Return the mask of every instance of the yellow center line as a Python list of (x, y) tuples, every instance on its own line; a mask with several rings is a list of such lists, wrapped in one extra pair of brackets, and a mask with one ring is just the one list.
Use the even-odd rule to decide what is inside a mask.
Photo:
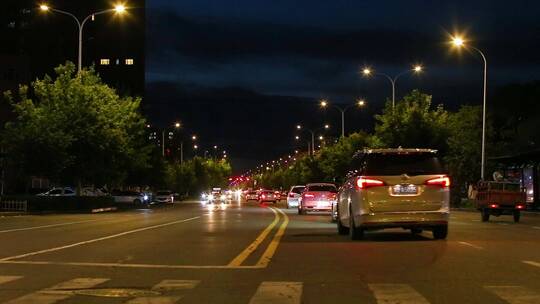
[(248, 258), (251, 253), (255, 251), (258, 247), (265, 239), (271, 231), (276, 225), (279, 221), (279, 213), (272, 208), (269, 209), (273, 211), (275, 217), (273, 222), (268, 225), (255, 240), (228, 264), (228, 266), (239, 266)]
[(282, 210), (278, 209), (277, 210), (284, 216), (284, 220), (271, 242), (257, 263), (256, 266), (263, 267), (267, 267), (272, 258), (276, 251), (282, 237), (289, 222), (289, 219), (287, 215)]

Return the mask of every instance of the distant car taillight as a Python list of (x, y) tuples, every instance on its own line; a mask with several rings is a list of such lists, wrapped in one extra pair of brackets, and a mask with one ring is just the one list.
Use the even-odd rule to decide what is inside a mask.
[(364, 189), (372, 187), (384, 186), (384, 182), (379, 180), (367, 177), (359, 177), (357, 180), (357, 181), (356, 185), (358, 189)]
[(425, 184), (429, 186), (437, 186), (445, 188), (450, 187), (451, 182), (449, 177), (447, 176), (442, 176), (437, 178), (431, 179), (426, 181)]
[(265, 194), (261, 195), (262, 199), (265, 199), (267, 197), (264, 195)]

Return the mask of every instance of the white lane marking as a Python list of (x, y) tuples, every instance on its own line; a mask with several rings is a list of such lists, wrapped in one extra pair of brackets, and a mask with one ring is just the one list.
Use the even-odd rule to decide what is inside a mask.
[(538, 226), (534, 226), (531, 228), (536, 229), (540, 229), (540, 227)]
[(480, 250), (483, 250), (484, 248), (480, 246), (472, 244), (467, 242), (461, 241), (458, 242), (458, 243), (466, 246)]
[(301, 300), (303, 285), (301, 282), (262, 282), (259, 286), (255, 294), (250, 300), (249, 304), (297, 304), (301, 303)]
[(510, 224), (506, 223), (498, 223), (496, 224), (506, 226)]
[[(175, 291), (190, 290), (195, 288), (201, 281), (195, 280), (164, 280), (152, 287), (152, 290), (159, 291)], [(157, 296), (139, 297), (126, 302), (126, 304), (173, 304), (177, 302), (184, 297), (182, 295), (177, 295), (175, 296)]]
[(93, 287), (109, 280), (104, 278), (78, 278), (65, 282), (61, 283), (49, 288), (41, 290), (7, 302), (4, 304), (33, 304), (37, 303), (42, 304), (52, 304), (68, 298), (73, 295), (73, 290), (92, 288)]
[(499, 297), (511, 304), (536, 304), (540, 303), (540, 294), (526, 288), (519, 286), (484, 286), (484, 288), (495, 294)]
[(4, 233), (20, 231), (33, 230), (47, 228), (63, 226), (72, 225), (77, 224), (90, 222), (97, 221), (96, 219), (92, 220), (89, 220), (72, 222), (55, 224), (39, 226), (28, 227), (24, 228), (19, 228), (4, 230), (0, 230), (0, 233)]
[(30, 265), (52, 265), (71, 266), (94, 267), (127, 268), (155, 269), (261, 269), (266, 267), (253, 265), (254, 266), (240, 266), (218, 265), (173, 265), (151, 264), (133, 264), (111, 263), (96, 263), (74, 262), (63, 262), (41, 261), (1, 261), (0, 259), (0, 264), (7, 264)]
[(540, 267), (540, 263), (532, 261), (521, 261), (524, 263), (532, 266), (539, 267)]
[(153, 290), (163, 290), (167, 291), (176, 290), (180, 290), (193, 289), (201, 282), (197, 280), (164, 280), (159, 283), (153, 287)]
[(406, 284), (368, 284), (369, 287), (373, 292), (378, 304), (430, 304), (422, 295), (417, 292), (410, 286)]
[(173, 225), (190, 221), (200, 218), (200, 216), (190, 218), (166, 223), (132, 230), (116, 234), (94, 239), (80, 242), (63, 246), (37, 251), (19, 255), (4, 258), (0, 259), (0, 261), (6, 261), (42, 254), (61, 250), (79, 246), (97, 242), (119, 237), (139, 232), (160, 228)]
[(155, 297), (139, 297), (125, 302), (125, 304), (174, 304), (178, 302), (182, 297), (183, 296), (159, 296)]
[(22, 276), (0, 276), (0, 284), (8, 283), (9, 282), (22, 278)]

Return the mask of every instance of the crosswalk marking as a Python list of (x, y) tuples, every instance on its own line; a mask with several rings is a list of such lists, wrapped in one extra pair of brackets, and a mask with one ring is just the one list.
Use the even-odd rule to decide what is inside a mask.
[(192, 289), (196, 287), (200, 282), (201, 281), (195, 280), (163, 280), (152, 288), (154, 290), (181, 290)]
[(406, 284), (368, 284), (369, 287), (373, 292), (378, 304), (430, 304), (422, 295), (417, 292), (410, 286)]
[(0, 276), (0, 284), (6, 283), (22, 278), (21, 276)]
[[(195, 288), (201, 281), (195, 280), (164, 280), (152, 287), (152, 290), (157, 291), (161, 291), (166, 292), (175, 291), (190, 290)], [(176, 296), (162, 296), (140, 297), (131, 300), (126, 302), (126, 304), (173, 304), (178, 302), (184, 295), (178, 295)]]
[(49, 288), (41, 290), (7, 302), (6, 304), (33, 304), (37, 303), (42, 304), (52, 304), (70, 297), (73, 295), (73, 290), (90, 288), (109, 280), (104, 278), (78, 278), (61, 283)]
[(254, 296), (250, 300), (249, 304), (297, 304), (301, 303), (301, 298), (303, 286), (302, 282), (262, 282), (259, 286)]
[(536, 304), (540, 303), (540, 294), (526, 288), (519, 286), (484, 286), (484, 288), (490, 291), (506, 301), (511, 304)]

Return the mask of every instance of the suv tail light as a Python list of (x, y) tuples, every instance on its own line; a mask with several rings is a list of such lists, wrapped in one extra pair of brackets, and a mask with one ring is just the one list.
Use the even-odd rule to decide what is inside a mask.
[(447, 176), (442, 176), (440, 177), (431, 179), (426, 181), (425, 184), (429, 186), (439, 186), (443, 188), (446, 188), (450, 186), (451, 182), (450, 183), (450, 178)]
[(383, 181), (367, 177), (363, 177), (363, 176), (357, 179), (356, 185), (358, 189), (366, 189), (372, 187), (384, 186), (384, 182)]

